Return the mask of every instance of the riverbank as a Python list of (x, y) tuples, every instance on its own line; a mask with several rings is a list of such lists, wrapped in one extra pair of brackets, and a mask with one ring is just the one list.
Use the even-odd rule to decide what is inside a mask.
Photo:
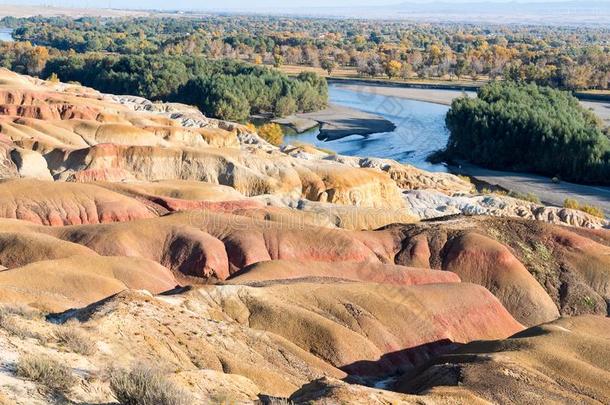
[(464, 163), (457, 166), (449, 166), (450, 171), (455, 174), (466, 175), (488, 184), (519, 193), (536, 195), (544, 204), (562, 207), (566, 198), (577, 199), (580, 203), (600, 207), (610, 218), (610, 187), (582, 185), (566, 182), (554, 183), (550, 178), (533, 174), (492, 170), (469, 164)]
[[(363, 93), (389, 97), (395, 97), (450, 106), (453, 100), (466, 94), (471, 97), (476, 96), (476, 89), (466, 87), (462, 90), (456, 89), (446, 85), (418, 87), (413, 86), (405, 87), (405, 85), (395, 84), (376, 83), (372, 82), (351, 80), (340, 80), (338, 81), (333, 81), (337, 87), (358, 93)], [(581, 99), (580, 103), (586, 108), (590, 109), (604, 122), (605, 126), (610, 127), (610, 100), (606, 101), (601, 97), (598, 102), (590, 99)]]
[(316, 112), (295, 114), (285, 118), (274, 120), (274, 122), (291, 127), (300, 133), (313, 128), (319, 125), (320, 129), (318, 138), (327, 141), (335, 140), (352, 135), (359, 135), (364, 136), (376, 133), (392, 132), (396, 128), (395, 124), (379, 115), (369, 113), (352, 108), (331, 104), (328, 108)]
[[(313, 144), (318, 147), (330, 149), (337, 153), (352, 156), (371, 156), (391, 159), (431, 171), (451, 171), (457, 174), (468, 175), (482, 182), (522, 194), (534, 194), (547, 204), (561, 206), (567, 198), (577, 199), (583, 204), (594, 205), (602, 208), (610, 216), (610, 189), (606, 187), (595, 187), (562, 182), (558, 184), (552, 183), (551, 178), (521, 173), (516, 173), (490, 170), (472, 165), (464, 165), (459, 169), (442, 165), (435, 165), (425, 161), (429, 154), (445, 146), (448, 134), (444, 126), (444, 117), (447, 106), (453, 98), (462, 92), (436, 89), (418, 89), (393, 86), (369, 86), (333, 83), (330, 92), (334, 110), (326, 117), (312, 117), (318, 113), (304, 114), (308, 117), (321, 119), (332, 118), (340, 122), (350, 122), (350, 116), (357, 115), (362, 119), (355, 120), (361, 126), (367, 126), (373, 121), (363, 120), (361, 109), (371, 112), (377, 112), (384, 121), (393, 121), (397, 127), (395, 131), (387, 133), (380, 133), (370, 126), (365, 132), (378, 132), (364, 139), (348, 138), (340, 142), (322, 142), (317, 136), (317, 131), (311, 131), (307, 134), (294, 136), (294, 140)], [(352, 129), (344, 129), (341, 135), (353, 135)], [(596, 103), (597, 107), (610, 111), (601, 104)], [(362, 96), (365, 93), (371, 97)]]
[(456, 89), (432, 88), (402, 87), (398, 85), (370, 84), (366, 84), (355, 82), (335, 82), (335, 85), (339, 88), (359, 93), (363, 93), (391, 97), (395, 97), (419, 101), (445, 105), (451, 105), (453, 99), (460, 97), (464, 95), (475, 96), (476, 92), (470, 90), (466, 91)]

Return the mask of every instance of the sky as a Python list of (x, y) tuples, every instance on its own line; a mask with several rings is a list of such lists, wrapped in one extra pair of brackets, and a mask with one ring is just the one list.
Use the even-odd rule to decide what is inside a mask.
[[(228, 10), (235, 9), (256, 11), (257, 10), (264, 10), (275, 7), (288, 8), (337, 7), (343, 7), (387, 5), (409, 2), (409, 0), (282, 0), (178, 0), (171, 1), (163, 0), (24, 0), (20, 2), (13, 0), (0, 0), (0, 4), (34, 4), (71, 7), (86, 7), (140, 9), (175, 9), (198, 10)], [(443, 0), (448, 3), (466, 3), (475, 1), (488, 3), (511, 2), (508, 0)], [(558, 0), (512, 0), (513, 2), (526, 3), (556, 2)], [(439, 0), (414, 0), (410, 2), (423, 3), (433, 3)]]

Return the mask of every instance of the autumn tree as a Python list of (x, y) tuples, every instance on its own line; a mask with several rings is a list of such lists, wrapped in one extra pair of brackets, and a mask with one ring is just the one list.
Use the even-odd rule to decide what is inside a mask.
[(395, 77), (399, 75), (401, 71), (402, 65), (403, 64), (399, 61), (395, 60), (389, 60), (385, 65), (385, 72), (386, 74), (390, 79)]

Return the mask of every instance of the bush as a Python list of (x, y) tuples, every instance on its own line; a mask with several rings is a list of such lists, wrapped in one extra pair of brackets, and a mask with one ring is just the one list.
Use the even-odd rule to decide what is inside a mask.
[(258, 128), (258, 135), (265, 140), (273, 145), (278, 146), (283, 143), (283, 132), (281, 126), (275, 123), (268, 123)]
[(27, 307), (15, 305), (3, 305), (0, 309), (0, 327), (9, 333), (22, 339), (31, 338), (38, 339), (42, 341), (46, 340), (43, 336), (27, 327), (23, 325), (23, 319), (34, 319), (40, 316), (40, 313)]
[(115, 370), (111, 372), (110, 383), (110, 388), (121, 405), (190, 405), (193, 401), (189, 393), (182, 390), (166, 379), (164, 375), (159, 371), (146, 366), (139, 365), (129, 371), (121, 370)]
[(606, 216), (602, 208), (590, 205), (584, 205), (580, 207), (580, 210), (590, 215), (600, 218), (605, 219)]
[(91, 338), (74, 323), (69, 323), (58, 327), (55, 332), (55, 337), (58, 343), (62, 344), (71, 351), (77, 353), (84, 355), (90, 355), (94, 353), (95, 349), (95, 343)]
[(603, 135), (595, 115), (580, 105), (578, 100), (568, 93), (545, 87), (505, 83), (492, 83), (484, 86), (479, 90), (477, 98), (461, 98), (454, 100), (446, 118), (446, 125), (450, 132), (447, 151), (451, 158), (464, 159), (483, 166), (501, 170), (528, 171), (576, 182), (610, 184), (610, 140)]
[(566, 199), (563, 204), (564, 208), (579, 210), (593, 216), (605, 219), (605, 214), (603, 209), (592, 205), (581, 205), (577, 200), (573, 199)]
[(27, 354), (21, 356), (17, 362), (16, 373), (18, 376), (32, 380), (43, 385), (49, 389), (63, 393), (68, 392), (76, 382), (76, 378), (72, 373), (70, 368), (56, 360), (43, 355)]

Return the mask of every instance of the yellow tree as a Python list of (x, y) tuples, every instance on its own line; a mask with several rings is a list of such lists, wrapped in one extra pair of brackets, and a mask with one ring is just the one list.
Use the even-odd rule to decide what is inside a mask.
[(428, 49), (428, 53), (430, 61), (432, 64), (439, 63), (440, 61), (441, 56), (443, 52), (440, 46), (433, 44)]
[(399, 75), (401, 71), (402, 67), (402, 63), (400, 61), (394, 60), (389, 60), (385, 65), (385, 71), (387, 75), (390, 79)]

